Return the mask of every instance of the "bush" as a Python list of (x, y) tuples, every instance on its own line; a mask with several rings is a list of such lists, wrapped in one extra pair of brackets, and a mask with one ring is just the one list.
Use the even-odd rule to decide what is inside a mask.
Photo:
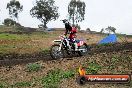
[(13, 21), (12, 19), (6, 18), (8, 19), (4, 19), (4, 23), (3, 24), (7, 26), (12, 26), (16, 24), (16, 21)]
[(5, 19), (4, 18), (4, 23), (2, 23), (6, 26), (15, 26), (17, 30), (18, 29), (21, 29), (22, 28), (21, 24), (20, 24), (13, 20), (9, 18)]

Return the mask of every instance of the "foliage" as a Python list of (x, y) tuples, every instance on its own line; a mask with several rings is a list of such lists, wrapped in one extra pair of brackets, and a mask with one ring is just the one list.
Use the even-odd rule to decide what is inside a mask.
[(73, 77), (75, 75), (74, 71), (70, 70), (71, 71), (67, 71), (65, 72), (59, 69), (54, 69), (56, 70), (52, 70), (46, 75), (48, 76), (44, 76), (42, 79), (42, 83), (45, 88), (58, 88), (58, 84), (61, 80), (61, 79)]
[(2, 23), (6, 26), (12, 26), (21, 27), (21, 25), (15, 21), (9, 18), (5, 18), (7, 19), (4, 19), (4, 23)]
[(80, 21), (84, 20), (85, 11), (85, 7), (86, 7), (85, 3), (79, 0), (75, 1), (77, 0), (71, 0), (71, 1), (68, 6), (68, 13), (70, 17), (70, 20), (72, 20), (74, 26), (74, 22), (78, 23), (76, 22), (82, 22)]
[(78, 29), (79, 31), (81, 29), (80, 25), (77, 24), (75, 25)]
[(115, 33), (116, 29), (116, 28), (109, 26), (107, 26), (109, 27), (104, 29), (109, 32), (110, 35), (110, 31), (111, 32)]
[(88, 68), (86, 69), (86, 73), (89, 74), (89, 73), (94, 74), (96, 74), (101, 68), (101, 66), (94, 61), (95, 62), (88, 63)]
[(3, 24), (7, 26), (11, 26), (16, 24), (16, 21), (13, 21), (12, 19), (6, 18), (8, 19), (4, 19), (4, 23)]
[(39, 64), (33, 63), (31, 63), (26, 66), (26, 67), (28, 71), (28, 72), (32, 72), (36, 71), (36, 72), (40, 70), (41, 69), (41, 65)]
[(114, 69), (117, 63), (115, 63), (119, 61), (119, 58), (117, 56), (113, 56), (110, 61), (111, 64), (108, 66), (109, 71), (110, 70)]
[(88, 28), (85, 30), (89, 33), (91, 33), (91, 32), (90, 28)]
[(11, 0), (8, 4), (7, 2), (7, 7), (5, 8), (9, 9), (9, 14), (13, 19), (13, 17), (18, 19), (18, 13), (22, 12), (23, 8), (23, 7), (20, 3), (20, 2), (15, 0)]
[(74, 77), (75, 73), (73, 70), (68, 70), (70, 71), (67, 71), (62, 74), (62, 78), (67, 78)]
[[(131, 68), (131, 66), (132, 56), (130, 55), (131, 56), (127, 55), (128, 56), (124, 55), (113, 55), (108, 62), (109, 62), (110, 65), (108, 67), (109, 70), (114, 70), (116, 68), (117, 68), (117, 64), (118, 64), (123, 67), (126, 68)], [(126, 64), (121, 64), (121, 63), (125, 63)], [(117, 70), (117, 69), (116, 69), (116, 70)]]
[(32, 17), (36, 17), (38, 19), (43, 23), (44, 23), (44, 28), (47, 28), (46, 24), (50, 21), (52, 20), (56, 20), (59, 16), (58, 11), (58, 7), (54, 5), (55, 1), (53, 0), (40, 0), (38, 1), (36, 0), (36, 5), (30, 10), (30, 14)]
[(41, 24), (37, 26), (40, 28), (44, 28), (44, 26), (45, 25)]
[(5, 88), (4, 84), (0, 83), (0, 88)]
[(100, 32), (100, 33), (104, 33), (104, 28), (102, 28)]

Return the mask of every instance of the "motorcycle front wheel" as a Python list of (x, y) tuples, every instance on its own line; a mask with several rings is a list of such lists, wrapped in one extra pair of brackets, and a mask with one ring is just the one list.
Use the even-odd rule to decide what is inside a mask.
[(51, 46), (50, 50), (50, 54), (53, 59), (59, 59), (64, 57), (62, 48), (60, 51), (59, 49), (60, 45), (56, 44), (55, 44)]

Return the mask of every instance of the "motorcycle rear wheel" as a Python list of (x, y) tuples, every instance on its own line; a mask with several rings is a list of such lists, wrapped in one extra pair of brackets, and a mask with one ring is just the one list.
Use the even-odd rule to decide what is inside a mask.
[(89, 48), (88, 50), (88, 45), (86, 44), (83, 45), (78, 48), (81, 49), (85, 49), (85, 53), (84, 51), (78, 51), (79, 56), (84, 56), (88, 54)]

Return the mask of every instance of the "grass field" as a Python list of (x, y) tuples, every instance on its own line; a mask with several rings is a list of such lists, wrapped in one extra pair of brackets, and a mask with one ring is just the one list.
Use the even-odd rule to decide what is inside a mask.
[[(59, 39), (59, 35), (63, 34), (63, 31), (55, 31), (51, 32), (34, 32), (30, 34), (17, 34), (1, 33), (0, 36), (0, 53), (15, 53), (13, 52), (21, 54), (26, 53), (32, 53), (41, 51), (46, 49), (47, 51), (51, 45), (53, 40), (55, 39)], [(87, 43), (87, 44), (91, 44), (95, 43), (96, 44), (102, 39), (106, 36), (105, 35), (95, 34), (94, 34), (78, 33), (78, 39), (82, 38), (83, 40), (84, 38)], [(120, 37), (119, 37), (118, 41), (124, 41), (125, 39), (126, 38)], [(131, 41), (132, 39), (132, 38), (127, 38), (127, 41)]]
[[(41, 51), (46, 49), (47, 51), (51, 45), (53, 40), (55, 39), (59, 39), (59, 36), (63, 34), (65, 32), (63, 31), (59, 31), (43, 32), (32, 32), (28, 34), (28, 33), (19, 34), (6, 33), (8, 32), (13, 31), (11, 32), (16, 32), (21, 31), (13, 28), (15, 27), (8, 27), (0, 26), (0, 53), (15, 53), (13, 52), (21, 54), (26, 53), (32, 53)], [(84, 33), (79, 32), (78, 34), (77, 32), (78, 39), (86, 39), (84, 40), (88, 43), (86, 44), (91, 44), (95, 43), (96, 44), (107, 35), (96, 34), (92, 34)], [(126, 40), (128, 41), (132, 41), (132, 38), (130, 37), (127, 38), (120, 35), (116, 35), (118, 36), (118, 41), (121, 42)], [(7, 32), (5, 33), (2, 32)]]
[[(30, 53), (37, 52), (42, 50), (49, 49), (49, 48), (51, 45), (53, 40), (55, 39), (59, 39), (59, 35), (63, 34), (63, 31), (56, 31), (58, 32), (54, 31), (56, 32), (34, 32), (30, 34), (17, 34), (1, 33), (0, 36), (0, 53), (11, 53), (13, 52), (22, 54), (20, 53)], [(78, 33), (78, 37), (88, 39), (86, 38), (90, 38), (91, 37), (91, 39), (89, 40), (91, 41), (87, 43), (90, 43), (95, 42), (97, 41), (95, 40), (93, 40), (92, 37), (97, 37), (95, 35), (91, 35), (90, 36), (90, 37), (88, 37), (89, 35), (86, 35), (85, 33), (85, 37), (81, 32), (79, 35)], [(97, 40), (98, 41), (99, 38), (96, 38)], [(82, 35), (84, 36), (81, 36)]]
[(27, 34), (20, 34), (22, 35), (14, 34), (4, 33), (0, 34), (0, 45), (1, 43), (0, 49), (0, 53), (10, 53), (14, 52), (19, 53), (31, 53), (41, 51), (41, 50), (49, 48), (49, 44), (52, 42), (49, 40), (53, 38), (57, 35), (55, 34), (51, 34), (47, 33), (35, 32), (37, 33)]

